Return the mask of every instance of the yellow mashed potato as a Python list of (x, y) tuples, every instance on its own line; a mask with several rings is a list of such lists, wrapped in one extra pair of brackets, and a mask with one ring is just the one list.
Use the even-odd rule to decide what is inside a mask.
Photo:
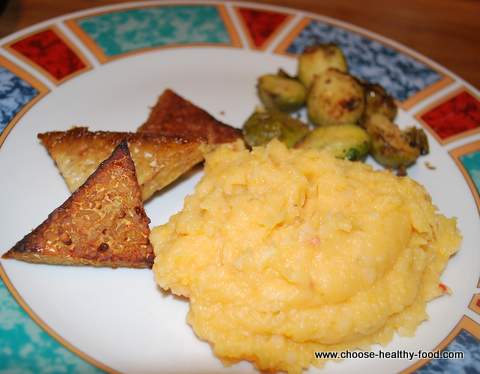
[(455, 220), (447, 218), (439, 213), (424, 188), (409, 178), (399, 178), (386, 171), (374, 171), (367, 165), (335, 159), (313, 150), (289, 150), (276, 140), (267, 145), (248, 151), (239, 143), (222, 146), (206, 157), (205, 174), (192, 195), (186, 198), (183, 210), (172, 217), (168, 223), (153, 230), (151, 236), (156, 255), (154, 270), (158, 284), (164, 289), (191, 299), (188, 320), (198, 337), (211, 343), (216, 355), (226, 364), (249, 359), (261, 370), (280, 370), (295, 373), (311, 365), (322, 366), (322, 362), (314, 357), (314, 352), (365, 348), (374, 343), (387, 344), (395, 331), (403, 335), (412, 335), (419, 323), (427, 318), (425, 307), (427, 301), (441, 294), (439, 277), (449, 258), (458, 248), (460, 239)]

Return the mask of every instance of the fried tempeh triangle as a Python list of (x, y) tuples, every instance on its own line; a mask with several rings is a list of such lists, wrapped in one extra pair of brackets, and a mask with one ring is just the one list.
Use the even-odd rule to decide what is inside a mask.
[(66, 182), (71, 192), (75, 191), (93, 172), (101, 162), (107, 158), (113, 150), (123, 139), (127, 140), (135, 166), (143, 201), (147, 200), (156, 192), (172, 182), (203, 160), (203, 154), (201, 148), (203, 141), (196, 139), (188, 139), (148, 134), (98, 131), (92, 132), (82, 127), (77, 127), (67, 131), (59, 131), (43, 133), (38, 135), (44, 145), (55, 162)]
[(242, 138), (240, 130), (225, 124), (217, 120), (204, 110), (198, 107), (169, 89), (166, 89), (159, 98), (156, 104), (152, 109), (148, 119), (137, 131), (147, 133), (152, 133), (164, 135), (187, 136), (191, 136), (205, 140), (210, 144), (215, 144), (232, 142)]
[(53, 211), (44, 222), (21, 240), (2, 257), (37, 263), (68, 265), (86, 265), (108, 267), (120, 267), (147, 268), (152, 266), (154, 255), (149, 239), (149, 220), (145, 213), (135, 172), (135, 168), (128, 149), (127, 143), (123, 141), (115, 149), (111, 156), (101, 164), (82, 186), (75, 191), (61, 206)]

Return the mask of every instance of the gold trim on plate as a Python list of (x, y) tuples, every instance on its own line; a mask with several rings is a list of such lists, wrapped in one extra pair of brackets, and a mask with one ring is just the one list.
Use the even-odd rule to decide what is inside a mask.
[(286, 52), (291, 43), (296, 39), (303, 29), (309, 25), (313, 21), (319, 20), (324, 23), (334, 26), (334, 27), (344, 29), (350, 32), (358, 34), (368, 39), (374, 40), (380, 44), (385, 45), (426, 65), (440, 75), (440, 80), (428, 86), (402, 102), (398, 101), (397, 103), (402, 109), (407, 110), (411, 108), (428, 97), (453, 83), (454, 79), (451, 77), (438, 71), (437, 69), (433, 67), (429, 61), (421, 56), (415, 56), (408, 48), (401, 45), (395, 46), (387, 40), (382, 39), (375, 35), (371, 35), (364, 31), (351, 28), (347, 25), (339, 25), (333, 22), (319, 18), (306, 17), (299, 21), (299, 22), (285, 38), (279, 44), (274, 51), (275, 53), (292, 57), (295, 57), (296, 55)]
[[(433, 351), (442, 351), (459, 335), (462, 330), (464, 330), (471, 334), (478, 339), (480, 339), (480, 325), (469, 317), (464, 315), (457, 324), (445, 338), (437, 345)], [(411, 366), (404, 370), (399, 373), (401, 374), (409, 374), (414, 372), (430, 362), (430, 359), (420, 359)]]
[[(477, 209), (480, 215), (480, 194), (470, 175), (460, 160), (460, 157), (465, 155), (476, 151), (480, 151), (480, 140), (467, 144), (452, 150), (449, 153), (453, 159), (460, 170), (466, 181), (472, 193), (477, 206)], [(480, 286), (480, 280), (479, 283)]]
[[(206, 47), (217, 47), (238, 48), (242, 47), (238, 33), (224, 5), (204, 3), (185, 3), (181, 3), (167, 4), (163, 5), (155, 4), (143, 6), (134, 6), (111, 10), (104, 11), (66, 20), (64, 22), (75, 34), (92, 53), (96, 58), (102, 64), (122, 58), (156, 50), (179, 48)], [(107, 56), (99, 45), (78, 25), (78, 21), (83, 19), (111, 13), (134, 9), (141, 9), (157, 7), (187, 6), (194, 5), (213, 6), (218, 9), (219, 14), (222, 19), (232, 43), (205, 43), (173, 44), (151, 47), (142, 48), (123, 53), (113, 56)]]
[(459, 88), (436, 100), (423, 109), (414, 116), (429, 132), (440, 144), (445, 145), (458, 140), (466, 138), (472, 135), (480, 132), (480, 127), (465, 131), (447, 138), (441, 139), (435, 131), (421, 118), (422, 116), (436, 107), (445, 103), (449, 100), (463, 92), (467, 92), (468, 93), (475, 98), (480, 101), (479, 96), (470, 90), (463, 86)]
[[(59, 85), (83, 73), (92, 69), (92, 65), (75, 44), (55, 25), (51, 25), (46, 27), (21, 36), (14, 40), (2, 46), (7, 50), (7, 51), (46, 77), (57, 85)], [(12, 45), (24, 39), (41, 32), (48, 31), (46, 30), (51, 30), (72, 50), (85, 66), (85, 67), (70, 74), (61, 79), (58, 79), (40, 65), (19, 52), (12, 47)]]
[(10, 60), (5, 57), (0, 56), (0, 66), (4, 67), (28, 83), (39, 92), (39, 93), (28, 102), (19, 110), (5, 127), (0, 134), (0, 147), (2, 146), (6, 138), (12, 129), (23, 115), (36, 103), (48, 93), (49, 89), (45, 85), (32, 75), (28, 73)]
[[(271, 44), (274, 40), (288, 25), (294, 17), (292, 14), (263, 8), (256, 8), (248, 7), (249, 3), (244, 5), (237, 5), (233, 7), (235, 13), (239, 22), (241, 29), (247, 40), (249, 48), (253, 50), (265, 51)], [(241, 14), (240, 9), (245, 9), (262, 11), (272, 13), (276, 13), (281, 14), (287, 16), (268, 37), (264, 41), (261, 46), (256, 46), (252, 38), (249, 28)]]

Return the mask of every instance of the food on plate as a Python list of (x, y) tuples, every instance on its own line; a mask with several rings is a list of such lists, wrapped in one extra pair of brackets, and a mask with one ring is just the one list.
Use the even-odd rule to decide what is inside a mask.
[(366, 102), (364, 114), (364, 118), (368, 118), (370, 116), (374, 114), (382, 114), (392, 121), (394, 120), (397, 114), (397, 107), (394, 100), (385, 90), (382, 86), (378, 84), (365, 83), (363, 84), (365, 92)]
[(140, 133), (131, 133), (100, 131), (93, 132), (83, 127), (76, 127), (66, 131), (55, 131), (37, 135), (55, 162), (66, 182), (71, 192), (75, 191), (112, 152), (115, 147), (125, 138), (128, 142), (129, 147), (134, 162), (143, 200), (147, 200), (157, 191), (168, 185), (203, 160), (202, 141), (197, 139), (191, 139)]
[[(261, 145), (276, 137), (290, 148), (294, 140), (298, 142), (295, 146), (329, 150), (334, 156), (354, 161), (359, 159), (364, 160), (369, 150), (377, 161), (385, 167), (398, 169), (398, 175), (406, 175), (406, 168), (414, 163), (419, 156), (429, 153), (428, 138), (422, 129), (412, 127), (402, 132), (394, 122), (398, 110), (394, 100), (381, 85), (376, 83), (362, 82), (349, 73), (345, 57), (341, 49), (333, 44), (321, 44), (308, 47), (298, 57), (298, 77), (293, 77), (280, 69), (277, 74), (265, 74), (258, 79), (258, 95), (267, 111), (293, 111), (301, 109), (302, 102), (306, 102), (309, 123), (315, 127), (348, 125), (340, 130), (328, 129), (311, 131), (305, 123), (306, 134), (304, 139), (294, 139), (284, 136), (281, 130), (281, 121), (257, 121), (266, 114), (259, 115), (255, 113), (245, 122), (243, 130), (248, 145)], [(371, 148), (368, 140), (362, 141), (363, 147), (344, 148), (359, 139), (353, 133), (364, 139), (368, 137), (360, 127), (364, 127), (373, 141)], [(306, 101), (298, 88), (299, 80), (306, 89)], [(358, 131), (354, 130), (351, 126), (358, 126)], [(296, 105), (288, 105), (292, 100)]]
[(349, 124), (353, 124), (358, 122), (362, 116), (365, 106), (365, 94), (362, 86), (355, 78), (348, 74), (335, 69), (329, 69), (314, 78), (311, 89), (308, 96), (307, 103), (308, 115), (313, 124), (317, 126)]
[(345, 57), (341, 49), (337, 46), (333, 44), (319, 44), (306, 48), (298, 57), (298, 78), (308, 89), (313, 82), (316, 75), (319, 75), (330, 68), (334, 68), (343, 72), (348, 72), (348, 66)]
[(145, 213), (135, 172), (135, 168), (128, 149), (127, 143), (123, 141), (116, 148), (109, 158), (100, 164), (95, 172), (58, 208), (53, 211), (43, 223), (27, 235), (2, 257), (36, 263), (67, 265), (87, 265), (101, 267), (121, 267), (148, 268), (152, 266), (154, 254), (149, 239), (149, 220)]
[(151, 110), (150, 114), (147, 120), (137, 131), (140, 132), (201, 139), (211, 144), (226, 143), (235, 141), (241, 137), (241, 131), (217, 120), (207, 112), (180, 96), (170, 89), (166, 89), (159, 98), (156, 104)]
[(273, 109), (288, 112), (295, 111), (301, 108), (305, 103), (307, 92), (305, 86), (297, 80), (280, 71), (278, 74), (266, 74), (261, 76), (258, 80), (257, 88), (259, 97), (265, 107), (269, 109)]
[[(372, 140), (371, 154), (377, 162), (387, 167), (399, 169), (405, 168), (414, 163), (424, 149), (427, 136), (423, 136), (411, 130), (402, 131), (392, 122), (385, 116), (381, 114), (374, 114), (368, 118), (365, 127)], [(426, 146), (428, 151), (428, 142)], [(419, 138), (418, 143), (416, 138)], [(417, 130), (422, 132), (424, 130)]]
[(296, 148), (312, 149), (323, 150), (330, 153), (333, 157), (345, 159), (352, 161), (361, 160), (367, 156), (370, 146), (370, 137), (366, 131), (358, 126), (349, 124), (345, 125), (320, 127), (312, 131), (296, 145)]
[(425, 155), (429, 153), (429, 146), (428, 139), (426, 135), (424, 130), (416, 127), (410, 127), (401, 132), (404, 137), (411, 146), (418, 149), (421, 155)]
[(243, 134), (245, 142), (250, 146), (257, 146), (265, 144), (274, 138), (276, 138), (283, 142), (288, 147), (292, 147), (309, 132), (308, 126), (301, 121), (292, 117), (287, 114), (274, 110), (269, 110), (265, 111), (256, 111), (247, 119), (243, 127)]
[(396, 332), (402, 335), (412, 335), (419, 324), (426, 319), (426, 302), (443, 294), (439, 278), (450, 257), (457, 251), (460, 240), (455, 221), (440, 214), (425, 189), (408, 177), (400, 178), (387, 171), (375, 171), (368, 165), (336, 159), (326, 152), (287, 148), (276, 139), (265, 146), (247, 150), (240, 142), (221, 146), (206, 156), (205, 174), (191, 195), (186, 198), (183, 210), (171, 217), (168, 223), (153, 229), (150, 237), (156, 256), (153, 268), (158, 284), (165, 290), (189, 298), (190, 308), (187, 319), (198, 337), (210, 343), (215, 353), (226, 365), (249, 359), (259, 370), (272, 371), (279, 370), (296, 373), (312, 365), (320, 366), (324, 363), (313, 355), (315, 351), (334, 351), (367, 347), (376, 343), (387, 344)]

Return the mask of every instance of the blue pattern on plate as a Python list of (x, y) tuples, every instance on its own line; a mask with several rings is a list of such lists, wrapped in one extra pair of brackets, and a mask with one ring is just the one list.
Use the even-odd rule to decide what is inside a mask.
[(480, 194), (480, 150), (461, 156), (460, 160), (463, 165), (472, 179), (474, 184), (476, 187), (478, 193)]
[(320, 43), (334, 43), (341, 47), (347, 59), (350, 71), (354, 75), (364, 80), (381, 84), (394, 98), (404, 101), (425, 88), (441, 79), (439, 74), (424, 64), (407, 55), (401, 53), (376, 41), (367, 38), (353, 32), (318, 21), (311, 21), (294, 40), (288, 48), (286, 52), (297, 54), (302, 52), (308, 46)]
[(77, 21), (80, 27), (94, 40), (107, 56), (114, 56), (145, 48), (157, 47), (175, 44), (193, 44), (197, 43), (224, 44), (230, 43), (230, 36), (217, 7), (201, 5), (181, 5), (176, 6), (150, 7), (118, 11), (85, 18)]
[(15, 301), (0, 279), (0, 374), (7, 374), (70, 373), (103, 373), (99, 369), (89, 364), (65, 348), (39, 327)]
[(38, 95), (38, 91), (28, 83), (4, 67), (0, 66), (0, 134), (3, 130), (17, 113), (31, 100)]
[(459, 374), (480, 373), (480, 343), (478, 339), (463, 329), (449, 345), (446, 349), (446, 351), (460, 351), (464, 352), (464, 359), (435, 359), (431, 361), (426, 365), (415, 372), (418, 374), (437, 374), (444, 373)]

